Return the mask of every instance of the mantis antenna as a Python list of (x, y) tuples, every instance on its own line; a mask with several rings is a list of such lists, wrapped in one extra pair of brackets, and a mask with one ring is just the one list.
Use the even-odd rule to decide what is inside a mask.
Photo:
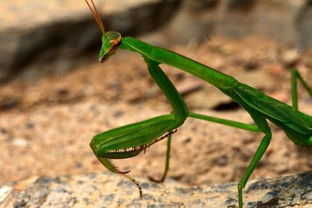
[(94, 0), (90, 0), (91, 3), (88, 2), (88, 0), (85, 0), (85, 1), (87, 4), (94, 18), (98, 24), (100, 29), (103, 35), (104, 33), (105, 35), (104, 25), (98, 11), (97, 10), (93, 1)]

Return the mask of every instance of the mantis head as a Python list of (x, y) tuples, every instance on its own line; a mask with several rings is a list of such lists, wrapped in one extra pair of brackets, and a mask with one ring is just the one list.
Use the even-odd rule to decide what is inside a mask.
[(118, 47), (120, 43), (121, 39), (121, 34), (117, 32), (110, 31), (102, 35), (102, 45), (99, 54), (99, 61), (102, 63), (110, 57), (110, 56), (114, 54)]
[[(122, 38), (120, 33), (111, 31), (107, 32), (105, 32), (104, 27), (104, 25), (100, 16), (97, 10), (93, 1), (94, 0), (85, 0), (94, 18), (98, 24), (100, 29), (102, 33), (102, 45), (99, 54), (99, 60), (101, 63), (105, 61), (107, 59), (113, 54), (114, 54), (120, 43)], [(90, 1), (91, 3), (88, 2)]]

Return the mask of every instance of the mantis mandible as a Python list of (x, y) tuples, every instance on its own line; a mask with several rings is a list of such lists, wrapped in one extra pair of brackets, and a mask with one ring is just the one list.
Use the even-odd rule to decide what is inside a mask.
[[(130, 171), (121, 171), (110, 162), (109, 159), (118, 159), (134, 157), (151, 145), (163, 139), (168, 138), (165, 168), (162, 178), (158, 179), (150, 178), (153, 182), (163, 182), (169, 169), (169, 165), (171, 142), (172, 134), (184, 123), (187, 118), (193, 118), (221, 124), (233, 127), (264, 134), (262, 140), (241, 179), (238, 184), (238, 202), (239, 208), (243, 208), (243, 189), (255, 168), (264, 154), (271, 141), (272, 135), (268, 120), (284, 131), (287, 136), (296, 145), (312, 146), (312, 117), (299, 111), (298, 108), (297, 81), (300, 81), (312, 98), (312, 93), (311, 89), (296, 69), (292, 69), (291, 73), (292, 95), (292, 107), (271, 97), (245, 84), (241, 83), (234, 78), (193, 60), (169, 50), (151, 45), (131, 37), (122, 37), (120, 33), (111, 31), (105, 32), (101, 18), (92, 0), (85, 0), (99, 26), (102, 33), (102, 45), (99, 54), (99, 61), (103, 62), (115, 53), (118, 48), (137, 53), (143, 56), (149, 72), (152, 78), (167, 98), (172, 108), (171, 113), (155, 117), (147, 120), (112, 129), (96, 135), (92, 140), (90, 145), (97, 159), (111, 172), (120, 174), (131, 180), (138, 186), (141, 198), (142, 196), (142, 191), (138, 183), (131, 177), (126, 174)], [(175, 87), (160, 67), (159, 64), (166, 64), (191, 74), (209, 83), (231, 98), (247, 111), (253, 120), (255, 124), (248, 124), (230, 120), (200, 114), (190, 111), (183, 99)]]

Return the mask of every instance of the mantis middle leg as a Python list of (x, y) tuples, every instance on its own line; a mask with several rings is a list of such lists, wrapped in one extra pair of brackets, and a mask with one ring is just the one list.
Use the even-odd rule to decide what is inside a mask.
[(169, 134), (167, 141), (167, 149), (166, 154), (165, 167), (164, 172), (161, 178), (159, 179), (155, 179), (154, 177), (150, 176), (148, 176), (149, 180), (154, 182), (157, 183), (161, 183), (165, 181), (167, 174), (169, 170), (170, 158), (171, 146), (172, 134)]

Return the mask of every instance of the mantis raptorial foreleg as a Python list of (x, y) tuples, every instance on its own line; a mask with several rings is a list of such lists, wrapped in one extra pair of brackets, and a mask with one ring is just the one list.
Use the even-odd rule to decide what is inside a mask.
[(303, 87), (304, 87), (311, 97), (312, 97), (312, 90), (304, 80), (296, 68), (293, 68), (291, 71), (291, 87), (292, 101), (292, 105), (297, 111), (298, 109), (298, 88), (297, 81), (298, 79), (301, 83)]

